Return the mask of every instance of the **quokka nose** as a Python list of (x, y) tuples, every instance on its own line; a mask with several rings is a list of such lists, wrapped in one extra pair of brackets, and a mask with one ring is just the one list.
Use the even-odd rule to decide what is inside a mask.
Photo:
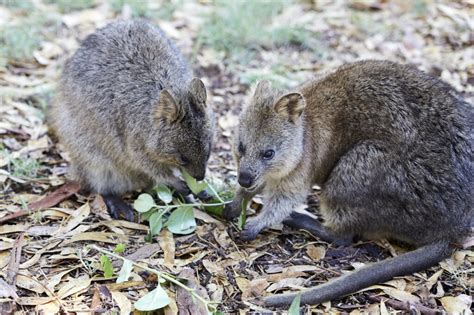
[(240, 174), (239, 172), (238, 183), (243, 187), (244, 187), (248, 188), (252, 186), (253, 182), (253, 178), (250, 174), (245, 172), (241, 172)]

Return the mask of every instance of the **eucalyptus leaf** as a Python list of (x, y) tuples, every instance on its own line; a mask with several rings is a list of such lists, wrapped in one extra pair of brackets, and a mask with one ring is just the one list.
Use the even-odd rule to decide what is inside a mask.
[(155, 212), (150, 216), (149, 221), (150, 232), (151, 236), (153, 236), (159, 234), (163, 226), (163, 212)]
[(121, 243), (117, 244), (113, 251), (116, 253), (123, 253), (125, 250), (125, 244)]
[(134, 207), (138, 212), (143, 213), (148, 211), (152, 208), (156, 206), (152, 196), (148, 194), (144, 193), (138, 196), (134, 203)]
[(116, 283), (121, 283), (127, 281), (130, 277), (133, 267), (133, 265), (132, 261), (128, 260), (124, 260), (124, 262), (120, 271), (117, 278)]
[(196, 195), (205, 190), (208, 188), (208, 184), (205, 181), (199, 182), (194, 178), (185, 170), (183, 170), (182, 173), (184, 179), (187, 185), (192, 192), (192, 193)]
[(288, 315), (300, 315), (300, 308), (301, 294), (298, 294), (294, 299), (292, 302), (288, 311)]
[(159, 285), (156, 288), (138, 300), (134, 305), (135, 309), (142, 311), (151, 311), (156, 310), (162, 308), (166, 306), (170, 303), (170, 299), (166, 291)]
[(173, 198), (171, 190), (165, 185), (161, 184), (155, 188), (159, 199), (163, 201), (166, 205), (167, 204), (171, 202)]
[(101, 265), (103, 273), (105, 278), (111, 278), (114, 274), (114, 272), (112, 264), (108, 256), (104, 255), (101, 255), (100, 260)]
[(196, 228), (196, 223), (192, 206), (186, 205), (182, 205), (172, 212), (166, 224), (167, 228), (174, 234), (188, 234), (193, 232)]

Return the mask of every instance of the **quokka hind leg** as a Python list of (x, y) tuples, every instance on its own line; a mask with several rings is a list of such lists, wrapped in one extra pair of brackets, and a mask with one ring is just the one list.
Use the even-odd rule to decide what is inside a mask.
[(123, 218), (128, 221), (134, 221), (135, 216), (135, 212), (133, 208), (125, 202), (118, 196), (113, 194), (103, 194), (102, 196), (110, 214), (114, 219), (118, 219)]
[(316, 237), (326, 242), (334, 244), (338, 246), (343, 246), (350, 245), (353, 241), (353, 235), (341, 236), (335, 234), (323, 226), (321, 222), (314, 218), (306, 214), (297, 212), (293, 212), (288, 218), (283, 221), (284, 224), (290, 227), (295, 229), (299, 229), (307, 231)]

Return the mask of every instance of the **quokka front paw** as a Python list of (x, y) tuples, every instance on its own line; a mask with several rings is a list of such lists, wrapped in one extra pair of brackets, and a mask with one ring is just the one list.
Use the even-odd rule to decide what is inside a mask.
[(244, 241), (250, 241), (255, 240), (257, 236), (263, 228), (260, 221), (256, 218), (250, 220), (248, 220), (245, 225), (244, 229), (241, 231), (240, 235), (240, 239)]

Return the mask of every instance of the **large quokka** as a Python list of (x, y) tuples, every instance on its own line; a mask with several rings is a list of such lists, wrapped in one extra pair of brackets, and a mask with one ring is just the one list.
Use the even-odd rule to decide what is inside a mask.
[(214, 122), (213, 114), (206, 104), (206, 89), (201, 80), (191, 77), (191, 72), (179, 51), (160, 29), (144, 21), (119, 21), (110, 24), (87, 37), (65, 66), (55, 102), (50, 113), (50, 119), (57, 135), (69, 153), (71, 159), (72, 177), (89, 190), (102, 194), (112, 216), (116, 218), (122, 215), (129, 220), (133, 219), (133, 210), (118, 197), (128, 191), (149, 187), (158, 182), (171, 185), (181, 192), (188, 192), (186, 185), (173, 174), (174, 167), (183, 167), (198, 180), (204, 179), (206, 166), (210, 153)]
[[(238, 189), (236, 200), (225, 211), (226, 218), (232, 218), (239, 214), (243, 198), (249, 198), (260, 190), (264, 195), (264, 206), (261, 213), (248, 221), (240, 236), (245, 240), (252, 240), (264, 228), (283, 221), (293, 227), (305, 229), (326, 241), (351, 240), (356, 235), (366, 238), (391, 238), (416, 246), (418, 249), (388, 260), (374, 264), (322, 285), (302, 292), (301, 303), (315, 304), (334, 299), (354, 292), (370, 285), (428, 268), (449, 255), (455, 245), (470, 232), (474, 216), (474, 114), (473, 107), (461, 99), (450, 86), (409, 66), (383, 61), (362, 61), (343, 66), (320, 80), (311, 81), (290, 93), (280, 93), (265, 82), (259, 82), (249, 105), (241, 114), (237, 140), (238, 181), (243, 188)], [(304, 202), (313, 184), (321, 186), (320, 207), (323, 223), (293, 211), (296, 206)], [(263, 302), (269, 306), (279, 306), (290, 304), (296, 294), (268, 296)]]

